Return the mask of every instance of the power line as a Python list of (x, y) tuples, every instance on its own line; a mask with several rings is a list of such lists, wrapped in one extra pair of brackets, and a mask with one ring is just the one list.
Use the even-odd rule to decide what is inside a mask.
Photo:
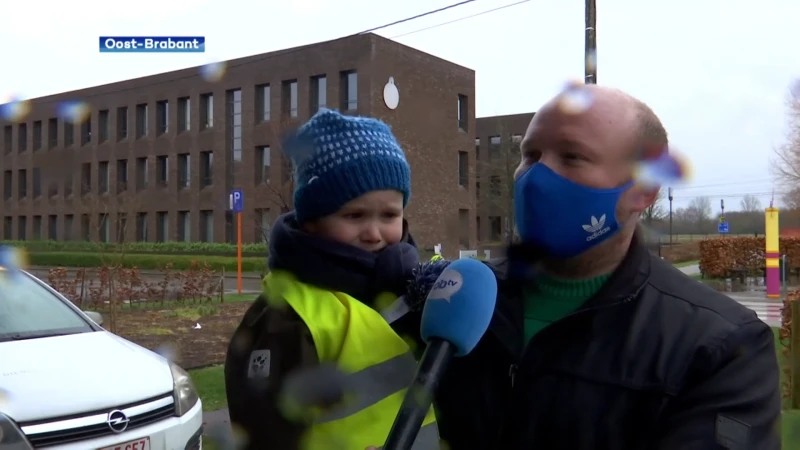
[(393, 36), (389, 39), (395, 39), (417, 33), (440, 27), (446, 25), (458, 22), (486, 14), (522, 4), (529, 2), (531, 0), (523, 0), (518, 2), (510, 4), (495, 8), (471, 15), (434, 25), (398, 35)]
[[(398, 20), (389, 24), (383, 25), (352, 34), (347, 35), (324, 42), (328, 43), (337, 42), (389, 27), (398, 24), (407, 22), (439, 12), (450, 9), (469, 3), (476, 1), (474, 0), (465, 0), (460, 2), (403, 19)], [(257, 63), (277, 57), (288, 55), (307, 50), (311, 46), (316, 44), (308, 44), (288, 49), (278, 50), (264, 54), (239, 58), (248, 60), (229, 64), (227, 65), (226, 69), (235, 68)], [(157, 82), (150, 83), (148, 86), (153, 86), (176, 82), (193, 78), (197, 76), (196, 72), (195, 74), (180, 76)], [(115, 90), (114, 93), (125, 92), (140, 89), (139, 85)], [(85, 95), (80, 98), (80, 100), (97, 97), (108, 94), (107, 92)], [(188, 70), (207, 66), (207, 65), (178, 69), (178, 71)], [(43, 104), (63, 101), (61, 100), (50, 100), (41, 102)], [(121, 80), (107, 84), (118, 83), (125, 80)], [(91, 89), (89, 88), (83, 88), (77, 90)], [(61, 94), (51, 94), (50, 96)], [(105, 86), (104, 84), (96, 87)]]
[(376, 31), (385, 28), (413, 20), (433, 14), (457, 7), (469, 3), (476, 1), (474, 0), (466, 0), (459, 3), (454, 4), (450, 5), (434, 10), (404, 19), (399, 20), (388, 24), (377, 27), (360, 32), (359, 34), (364, 34)]
[(736, 181), (721, 183), (699, 185), (681, 186), (673, 187), (673, 191), (681, 191), (685, 190), (712, 187), (740, 186), (743, 184), (766, 183), (766, 182), (775, 181), (773, 178), (764, 178), (762, 179), (740, 180)]

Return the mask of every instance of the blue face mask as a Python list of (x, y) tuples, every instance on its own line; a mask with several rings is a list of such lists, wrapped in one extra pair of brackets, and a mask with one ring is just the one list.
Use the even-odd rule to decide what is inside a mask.
[(576, 183), (556, 173), (544, 164), (536, 163), (529, 168), (516, 180), (514, 206), (517, 231), (524, 242), (534, 244), (541, 247), (552, 257), (561, 259), (574, 257), (605, 241), (614, 235), (620, 228), (616, 218), (616, 208), (621, 195), (632, 186), (632, 182), (615, 189), (594, 189)]

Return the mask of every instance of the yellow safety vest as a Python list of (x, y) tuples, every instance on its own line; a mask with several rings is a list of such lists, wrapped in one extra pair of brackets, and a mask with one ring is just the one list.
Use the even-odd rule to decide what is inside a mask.
[(436, 254), (429, 260), (432, 262), (433, 262), (445, 259), (441, 256), (442, 255), (437, 254)]
[[(391, 327), (380, 313), (345, 293), (329, 291), (300, 282), (285, 272), (270, 272), (265, 279), (268, 295), (284, 299), (299, 316), (310, 330), (320, 362), (334, 363), (343, 372), (352, 378), (352, 385), (361, 387), (354, 400), (333, 411), (327, 411), (316, 417), (304, 438), (303, 450), (363, 450), (369, 446), (382, 445), (385, 441), (416, 371), (417, 364), (409, 346)], [(434, 411), (430, 408), (412, 450), (439, 450), (439, 440)]]

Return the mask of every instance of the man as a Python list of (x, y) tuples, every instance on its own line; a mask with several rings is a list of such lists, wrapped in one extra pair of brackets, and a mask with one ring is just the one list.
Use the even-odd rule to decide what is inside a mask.
[(498, 303), (490, 328), (473, 353), (453, 361), (437, 392), (440, 433), (452, 450), (534, 449), (539, 450), (638, 450), (779, 449), (779, 372), (771, 330), (755, 314), (728, 297), (690, 279), (646, 250), (636, 235), (639, 215), (655, 200), (658, 188), (634, 184), (632, 174), (645, 149), (667, 149), (667, 134), (657, 117), (645, 104), (619, 91), (600, 86), (586, 86), (592, 104), (585, 112), (563, 107), (564, 93), (546, 104), (534, 117), (521, 144), (521, 163), (516, 171), (515, 214), (521, 244), (509, 251), (509, 259), (489, 262), (498, 276)]

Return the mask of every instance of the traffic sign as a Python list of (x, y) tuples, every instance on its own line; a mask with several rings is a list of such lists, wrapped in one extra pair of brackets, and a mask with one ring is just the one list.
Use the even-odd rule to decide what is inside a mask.
[(729, 223), (727, 222), (720, 222), (718, 225), (718, 232), (722, 234), (730, 233), (729, 232)]
[(235, 213), (239, 213), (243, 212), (243, 192), (240, 188), (232, 191), (230, 195), (230, 209)]

